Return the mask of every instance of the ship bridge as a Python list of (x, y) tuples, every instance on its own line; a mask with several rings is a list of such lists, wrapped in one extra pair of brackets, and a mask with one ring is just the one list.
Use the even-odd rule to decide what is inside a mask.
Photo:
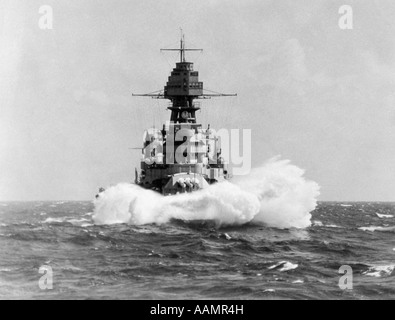
[(192, 62), (187, 62), (185, 56), (185, 51), (203, 51), (203, 49), (195, 49), (185, 48), (185, 39), (182, 33), (180, 43), (180, 48), (168, 49), (161, 49), (161, 51), (180, 51), (180, 60), (172, 71), (164, 88), (164, 90), (160, 90), (149, 94), (134, 94), (134, 96), (149, 96), (158, 99), (170, 99), (171, 104), (168, 108), (171, 112), (170, 121), (175, 124), (182, 123), (196, 123), (196, 111), (200, 109), (200, 104), (194, 102), (195, 99), (207, 99), (212, 97), (227, 96), (234, 96), (237, 94), (225, 94), (212, 92), (209, 94), (204, 94), (203, 82), (199, 81), (199, 72), (194, 70)]
[(198, 77), (199, 76), (198, 71), (193, 71), (193, 63), (189, 62), (181, 62), (176, 64), (176, 68), (174, 68), (169, 77), (166, 85), (164, 89), (164, 95), (170, 98), (182, 97), (187, 96), (197, 97), (203, 94), (203, 82), (199, 82)]

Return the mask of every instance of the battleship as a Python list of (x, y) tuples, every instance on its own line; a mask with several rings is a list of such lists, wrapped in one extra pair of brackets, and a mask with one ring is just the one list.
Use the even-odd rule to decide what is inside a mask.
[[(136, 167), (134, 183), (144, 188), (156, 191), (164, 195), (173, 195), (181, 193), (187, 193), (206, 188), (212, 184), (231, 179), (232, 175), (232, 168), (221, 155), (221, 139), (209, 125), (205, 128), (197, 122), (196, 113), (201, 108), (200, 99), (210, 99), (214, 97), (234, 96), (238, 94), (229, 94), (217, 93), (203, 88), (203, 82), (199, 81), (199, 72), (195, 70), (192, 62), (188, 62), (185, 55), (186, 51), (202, 51), (202, 49), (185, 48), (185, 37), (181, 32), (180, 47), (172, 49), (159, 49), (163, 51), (179, 51), (179, 61), (171, 72), (164, 89), (145, 94), (131, 94), (136, 97), (149, 97), (155, 99), (165, 99), (170, 100), (167, 109), (171, 111), (170, 120), (166, 122), (161, 130), (153, 128), (149, 129), (144, 132), (143, 144), (141, 158), (139, 171)], [(105, 190), (101, 187), (99, 194)]]

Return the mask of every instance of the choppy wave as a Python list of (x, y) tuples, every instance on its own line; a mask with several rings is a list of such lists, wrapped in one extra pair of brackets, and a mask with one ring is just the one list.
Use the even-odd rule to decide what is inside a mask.
[(380, 266), (375, 266), (371, 267), (366, 271), (361, 274), (374, 277), (386, 277), (392, 275), (393, 272), (395, 268), (395, 265), (384, 265)]
[(316, 198), (319, 194), (319, 186), (314, 182), (308, 181), (303, 177), (304, 171), (285, 160), (270, 159), (264, 166), (252, 170), (249, 176), (236, 178), (234, 183), (224, 182), (213, 185), (206, 189), (189, 194), (181, 194), (173, 196), (165, 197), (150, 190), (146, 190), (135, 185), (123, 183), (110, 187), (95, 200), (95, 208), (93, 218), (96, 224), (106, 224), (127, 223), (135, 225), (140, 225), (152, 223), (161, 224), (166, 223), (173, 219), (177, 219), (185, 221), (204, 220), (214, 220), (218, 226), (229, 225), (241, 225), (249, 222), (266, 224), (273, 227), (284, 228), (296, 227), (303, 228), (310, 226), (311, 211), (315, 209), (317, 203)]
[[(353, 203), (352, 207), (340, 207), (339, 203), (320, 203), (312, 213), (313, 226), (303, 229), (281, 229), (252, 223), (215, 229), (210, 221), (192, 223), (176, 220), (161, 224), (155, 223), (136, 225), (123, 223), (114, 225), (93, 225), (91, 214), (94, 209), (92, 202), (70, 202), (61, 203), (55, 208), (49, 206), (55, 202), (42, 203), (39, 207), (32, 203), (10, 203), (9, 208), (0, 214), (0, 298), (49, 299), (167, 299), (171, 298), (214, 299), (395, 299), (393, 281), (395, 265), (391, 258), (395, 251), (389, 219), (379, 219), (375, 213), (395, 215), (395, 203)], [(55, 275), (54, 290), (40, 291), (36, 283), (41, 276), (38, 268), (44, 265), (52, 266)], [(340, 277), (339, 268), (342, 264), (350, 266), (353, 272), (353, 290), (342, 291), (338, 286)], [(130, 220), (133, 216), (129, 209), (133, 199), (126, 199), (114, 188), (112, 197), (118, 196), (127, 203), (120, 216), (113, 216), (116, 221)], [(169, 196), (170, 202), (165, 204), (170, 207), (179, 204), (179, 216), (184, 214), (185, 204), (179, 203)], [(241, 188), (237, 182), (230, 187), (240, 188), (254, 197), (255, 195)], [(196, 204), (189, 199), (187, 203), (190, 211)], [(359, 227), (372, 229), (376, 233), (360, 231)], [(159, 206), (164, 202), (151, 202), (152, 207)], [(332, 225), (341, 226), (343, 229), (326, 227)], [(115, 202), (104, 202), (108, 208)], [(169, 217), (162, 216), (164, 222)], [(40, 212), (48, 213), (41, 217)]]
[(376, 213), (376, 215), (380, 218), (392, 218), (395, 216), (388, 214), (382, 214)]
[(78, 218), (69, 217), (65, 217), (55, 218), (49, 217), (42, 222), (46, 224), (59, 223), (64, 223), (64, 222), (72, 224), (72, 225), (84, 227), (91, 226), (93, 225), (91, 219), (82, 218), (76, 219)]
[(302, 284), (305, 282), (303, 280), (299, 279), (292, 282), (294, 284)]
[(328, 224), (323, 226), (326, 226), (324, 227), (333, 228), (342, 228), (342, 227), (335, 224)]
[(45, 223), (60, 223), (64, 222), (65, 219), (63, 218), (53, 218), (51, 217), (46, 219), (42, 222)]
[(298, 264), (295, 264), (288, 261), (282, 261), (272, 266), (268, 267), (269, 270), (276, 269), (277, 269), (281, 272), (292, 270), (298, 268)]
[(374, 231), (389, 232), (395, 232), (395, 226), (386, 227), (378, 226), (370, 226), (368, 227), (361, 227), (358, 229), (365, 231), (376, 232)]

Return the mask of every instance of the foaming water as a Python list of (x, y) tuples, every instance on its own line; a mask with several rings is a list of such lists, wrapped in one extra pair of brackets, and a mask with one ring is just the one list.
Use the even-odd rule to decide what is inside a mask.
[(386, 277), (391, 276), (394, 271), (395, 267), (395, 265), (385, 265), (383, 266), (375, 266), (371, 267), (366, 271), (362, 273), (365, 275), (367, 275), (373, 277)]
[(95, 206), (93, 218), (96, 224), (105, 224), (128, 223), (134, 225), (140, 225), (154, 223), (159, 224), (168, 223), (172, 218), (185, 221), (204, 220), (214, 220), (218, 226), (231, 225), (241, 225), (251, 222), (281, 228), (304, 228), (311, 225), (311, 211), (315, 209), (317, 203), (316, 198), (319, 194), (319, 186), (314, 182), (308, 181), (303, 177), (304, 171), (285, 160), (270, 159), (266, 164), (259, 168), (253, 169), (250, 175), (236, 178), (234, 183), (224, 182), (213, 185), (206, 189), (196, 192), (166, 197), (150, 190), (146, 190), (136, 185), (122, 183), (109, 188), (94, 202)]
[[(394, 233), (395, 217), (381, 218), (375, 214), (395, 216), (395, 203), (353, 203), (347, 206), (338, 203), (320, 202), (311, 214), (313, 224), (306, 228), (280, 228), (244, 222), (250, 220), (252, 216), (237, 214), (239, 198), (221, 199), (221, 187), (210, 194), (213, 200), (207, 204), (207, 195), (187, 197), (185, 203), (178, 202), (178, 197), (167, 197), (169, 202), (149, 203), (156, 215), (132, 214), (129, 206), (143, 210), (144, 198), (134, 198), (135, 186), (116, 186), (106, 197), (119, 197), (118, 202), (106, 201), (100, 202), (106, 211), (114, 210), (114, 214), (105, 216), (114, 224), (93, 225), (92, 212), (95, 206), (90, 202), (64, 202), (53, 206), (54, 202), (10, 202), (0, 215), (0, 299), (7, 299), (188, 299), (395, 299)], [(230, 219), (221, 218), (223, 222), (244, 224), (216, 229), (209, 223), (185, 223), (181, 218), (192, 218), (190, 212), (199, 209), (201, 217), (218, 217), (218, 210), (224, 205), (217, 199), (230, 204), (225, 210), (234, 210)], [(351, 267), (353, 274), (353, 290), (342, 290), (339, 286), (339, 268), (345, 265)], [(51, 266), (54, 275), (53, 290), (41, 290), (38, 284), (43, 274), (39, 272), (42, 266)], [(148, 221), (166, 221), (170, 217), (177, 217), (167, 223), (144, 223)], [(149, 199), (162, 199), (160, 195), (141, 190), (149, 193)], [(136, 225), (117, 222), (134, 220), (144, 225)], [(258, 197), (259, 212), (253, 217), (260, 215), (261, 203)], [(237, 183), (229, 188), (242, 189)], [(167, 217), (169, 208), (176, 210)], [(244, 190), (255, 199), (256, 195)]]
[(368, 227), (361, 227), (358, 229), (365, 231), (376, 232), (374, 231), (389, 232), (395, 232), (395, 226), (386, 227), (376, 226), (370, 226)]

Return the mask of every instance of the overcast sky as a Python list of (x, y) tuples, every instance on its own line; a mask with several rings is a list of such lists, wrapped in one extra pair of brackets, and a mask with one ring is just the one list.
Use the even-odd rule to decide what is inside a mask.
[[(178, 45), (180, 26), (185, 32), (187, 45), (204, 49), (204, 53), (192, 53), (186, 57), (194, 61), (206, 88), (222, 92), (237, 92), (239, 97), (204, 101), (202, 113), (197, 114), (202, 122), (216, 128), (252, 128), (252, 162), (255, 167), (274, 156), (279, 155), (306, 170), (306, 176), (321, 185), (321, 200), (395, 200), (395, 2), (382, 0), (337, 1), (333, 0), (212, 1), (94, 0), (67, 1), (63, 0), (0, 0), (0, 200), (70, 200), (91, 199), (99, 187), (134, 180), (134, 167), (139, 165), (139, 153), (128, 148), (141, 146), (143, 130), (153, 124), (160, 126), (170, 115), (165, 109), (166, 102), (132, 97), (131, 92), (148, 92), (162, 89), (176, 60), (177, 54), (161, 54), (158, 49)], [(353, 30), (341, 30), (338, 25), (339, 7), (344, 4), (352, 5), (354, 18)], [(52, 5), (54, 17), (52, 30), (41, 30), (38, 26), (41, 5)]]

